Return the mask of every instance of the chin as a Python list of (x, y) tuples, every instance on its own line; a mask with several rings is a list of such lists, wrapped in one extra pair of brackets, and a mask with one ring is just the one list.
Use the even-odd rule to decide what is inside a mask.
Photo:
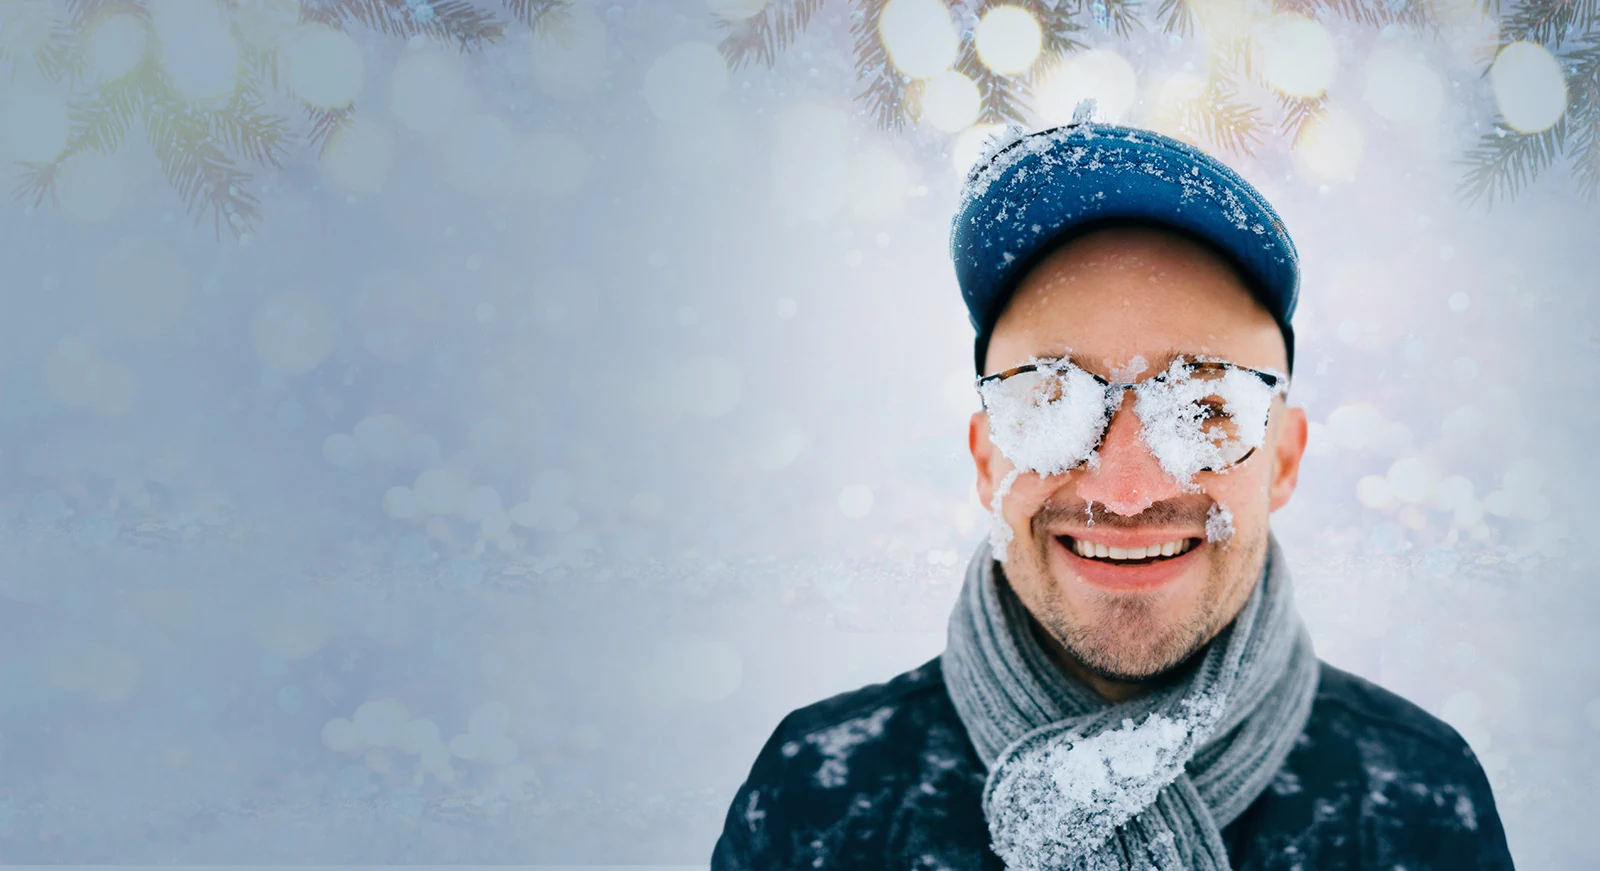
[(1066, 629), (1059, 637), (1067, 651), (1087, 669), (1105, 679), (1124, 681), (1140, 681), (1154, 679), (1180, 667), (1205, 645), (1212, 634), (1196, 620), (1154, 613), (1139, 613), (1143, 609), (1118, 606), (1085, 615), (1088, 621)]

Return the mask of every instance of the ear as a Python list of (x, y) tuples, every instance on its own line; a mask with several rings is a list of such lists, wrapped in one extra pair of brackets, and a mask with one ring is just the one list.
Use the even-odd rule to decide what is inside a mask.
[(1308, 436), (1308, 427), (1304, 408), (1285, 406), (1274, 448), (1274, 459), (1269, 494), (1270, 511), (1276, 511), (1287, 503), (1295, 490)]
[(986, 509), (992, 510), (992, 500), (995, 483), (990, 467), (994, 449), (989, 436), (989, 420), (985, 411), (977, 411), (972, 414), (969, 425), (969, 449), (976, 468), (976, 488), (978, 497)]

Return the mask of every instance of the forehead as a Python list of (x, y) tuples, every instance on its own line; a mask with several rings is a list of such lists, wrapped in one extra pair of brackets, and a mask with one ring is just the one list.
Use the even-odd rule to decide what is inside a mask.
[(1286, 368), (1286, 356), (1278, 326), (1229, 262), (1211, 248), (1177, 232), (1147, 227), (1119, 227), (1095, 231), (1054, 250), (1026, 274), (997, 323), (988, 349), (986, 371), (995, 372), (1037, 357), (1071, 356), (1083, 367), (1103, 374), (1139, 358), (1154, 364), (1175, 354), (1214, 356), (1251, 366)]

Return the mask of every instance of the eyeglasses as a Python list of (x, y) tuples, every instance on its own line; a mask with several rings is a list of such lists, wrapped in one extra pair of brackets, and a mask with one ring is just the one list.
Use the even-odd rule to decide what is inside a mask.
[(1139, 382), (1112, 382), (1062, 359), (1038, 360), (978, 379), (975, 385), (990, 418), (991, 440), (1019, 469), (1051, 476), (1096, 461), (1107, 429), (1127, 390), (1135, 392), (1134, 410), (1142, 425), (1141, 436), (1165, 471), (1186, 484), (1199, 471), (1221, 471), (1246, 461), (1263, 442), (1273, 399), (1287, 393), (1288, 376), (1212, 359), (1179, 357), (1163, 372)]

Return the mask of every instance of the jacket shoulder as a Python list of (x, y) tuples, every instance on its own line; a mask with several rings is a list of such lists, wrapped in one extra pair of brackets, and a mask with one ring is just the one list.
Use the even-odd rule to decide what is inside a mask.
[(1418, 744), (1424, 750), (1442, 751), (1449, 755), (1459, 755), (1467, 746), (1458, 733), (1449, 725), (1408, 700), (1367, 680), (1322, 662), (1315, 705), (1323, 716), (1334, 716), (1345, 720), (1358, 729), (1385, 736), (1394, 741)]
[(1512, 866), (1489, 782), (1468, 745), (1451, 726), (1409, 701), (1366, 680), (1323, 663), (1310, 721), (1271, 785), (1237, 823), (1229, 839), (1236, 867), (1250, 869), (1303, 867), (1444, 868), (1502, 871)]
[[(751, 868), (830, 867), (883, 867), (909, 855), (970, 853), (973, 862), (980, 862), (988, 841), (979, 804), (984, 772), (945, 688), (937, 658), (884, 682), (846, 692), (795, 710), (783, 718), (759, 754), (731, 806), (711, 862), (714, 871)], [(921, 824), (931, 818), (944, 821), (938, 828)]]
[(778, 731), (793, 739), (802, 739), (859, 719), (886, 707), (897, 711), (901, 706), (935, 704), (946, 698), (940, 661), (936, 658), (883, 682), (844, 692), (792, 711), (781, 723)]

